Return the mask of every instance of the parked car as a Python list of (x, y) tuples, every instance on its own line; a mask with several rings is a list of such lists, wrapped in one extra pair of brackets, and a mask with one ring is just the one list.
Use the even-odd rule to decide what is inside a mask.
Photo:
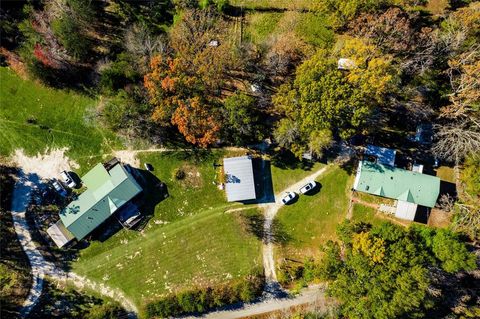
[(66, 171), (62, 171), (60, 174), (60, 176), (62, 180), (68, 187), (73, 188), (77, 187), (77, 184), (72, 177), (70, 173)]
[(128, 203), (118, 211), (117, 216), (118, 219), (123, 226), (130, 229), (136, 225), (143, 219), (143, 215), (138, 211), (138, 207), (134, 204), (132, 203)]
[(67, 196), (67, 192), (61, 183), (59, 182), (55, 179), (53, 179), (52, 182), (52, 186), (54, 187), (55, 191), (57, 191), (61, 196), (65, 197)]
[(286, 205), (287, 204), (294, 200), (297, 195), (295, 192), (286, 192), (285, 196), (281, 199), (282, 203)]
[(311, 181), (309, 182), (299, 189), (299, 191), (301, 194), (305, 194), (309, 192), (317, 186), (315, 185), (317, 185), (315, 181)]

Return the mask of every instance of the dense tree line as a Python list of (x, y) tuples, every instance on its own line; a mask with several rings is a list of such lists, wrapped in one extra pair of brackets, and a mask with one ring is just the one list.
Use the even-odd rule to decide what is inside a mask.
[(471, 252), (457, 233), (443, 229), (434, 229), (422, 226), (412, 226), (407, 229), (388, 223), (373, 226), (363, 223), (353, 223), (346, 221), (338, 227), (337, 232), (340, 242), (329, 241), (322, 249), (324, 256), (320, 264), (308, 259), (302, 266), (283, 268), (281, 280), (295, 280), (307, 283), (319, 278), (329, 282), (327, 293), (341, 301), (340, 318), (406, 318), (439, 317), (446, 313), (467, 317), (480, 312), (476, 299), (475, 289), (470, 290), (459, 287), (455, 280), (461, 274), (477, 268), (475, 254)]

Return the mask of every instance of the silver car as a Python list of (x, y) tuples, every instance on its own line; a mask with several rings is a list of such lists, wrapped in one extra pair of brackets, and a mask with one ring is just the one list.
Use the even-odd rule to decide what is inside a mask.
[(77, 185), (75, 181), (73, 179), (71, 175), (71, 174), (66, 171), (62, 171), (60, 174), (60, 176), (62, 180), (63, 183), (67, 185), (67, 186), (71, 188), (75, 188)]

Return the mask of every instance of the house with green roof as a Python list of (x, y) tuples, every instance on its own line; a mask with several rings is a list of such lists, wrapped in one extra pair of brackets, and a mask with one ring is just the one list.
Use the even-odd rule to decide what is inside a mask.
[(400, 218), (413, 220), (418, 205), (430, 208), (434, 207), (440, 192), (440, 178), (433, 176), (424, 174), (419, 171), (412, 171), (367, 161), (360, 161), (358, 167), (356, 176), (353, 187), (354, 190), (374, 195), (393, 199), (397, 200), (397, 209), (395, 215)]
[[(69, 234), (63, 231), (65, 237), (75, 237), (78, 241), (82, 239), (106, 220), (120, 208), (140, 193), (142, 189), (131, 174), (120, 162), (107, 170), (102, 163), (98, 164), (82, 178), (83, 183), (88, 189), (80, 195), (59, 213), (62, 225), (55, 225), (59, 229), (65, 229)], [(58, 246), (60, 244), (64, 245), (63, 241), (56, 242)]]

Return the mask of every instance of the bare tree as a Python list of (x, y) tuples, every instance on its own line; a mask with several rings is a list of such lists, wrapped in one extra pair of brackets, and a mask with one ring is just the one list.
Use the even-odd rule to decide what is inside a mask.
[(462, 231), (468, 234), (470, 237), (478, 240), (480, 237), (480, 207), (473, 202), (473, 204), (456, 203), (455, 207), (456, 211), (455, 217), (453, 223), (453, 228), (456, 230)]
[(138, 64), (142, 71), (146, 71), (150, 60), (155, 54), (165, 52), (167, 49), (165, 36), (161, 35), (153, 35), (144, 25), (133, 24), (126, 30), (124, 38), (126, 50), (135, 57)]
[(452, 124), (438, 125), (440, 124), (434, 125), (435, 134), (437, 142), (432, 149), (433, 153), (440, 158), (454, 162), (457, 166), (468, 154), (476, 154), (480, 153), (480, 123), (473, 118)]

